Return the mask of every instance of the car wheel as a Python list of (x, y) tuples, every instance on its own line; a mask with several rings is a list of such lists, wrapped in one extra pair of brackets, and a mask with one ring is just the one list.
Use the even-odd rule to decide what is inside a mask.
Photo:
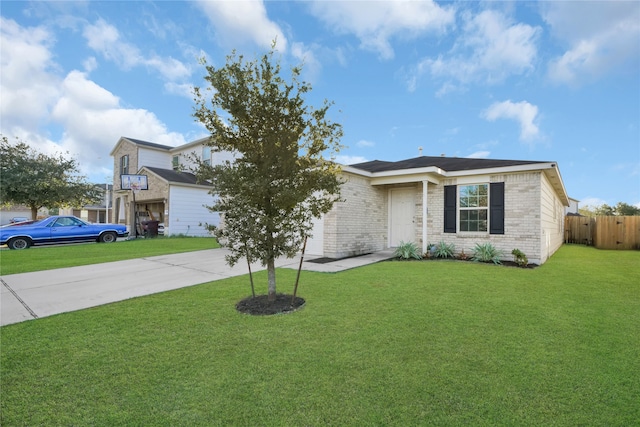
[(116, 241), (117, 237), (116, 233), (110, 232), (106, 232), (99, 236), (99, 242), (106, 243), (111, 243)]
[(10, 249), (19, 250), (26, 249), (30, 247), (31, 246), (31, 242), (28, 238), (18, 237), (10, 240), (9, 240), (8, 244), (7, 244)]

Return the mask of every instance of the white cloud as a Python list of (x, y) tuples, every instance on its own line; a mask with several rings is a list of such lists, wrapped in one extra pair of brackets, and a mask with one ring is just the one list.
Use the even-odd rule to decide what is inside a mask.
[(498, 83), (513, 75), (522, 75), (533, 69), (537, 54), (537, 42), (541, 32), (540, 28), (521, 23), (515, 23), (501, 12), (493, 10), (486, 10), (476, 15), (467, 12), (462, 15), (463, 24), (462, 33), (448, 53), (440, 54), (437, 58), (427, 57), (418, 63), (406, 78), (409, 91), (415, 90), (417, 82), (422, 75), (429, 74), (434, 78), (443, 80), (442, 86), (438, 91), (438, 97), (459, 89), (458, 85), (465, 85), (476, 82), (492, 84)]
[(390, 59), (394, 57), (394, 51), (390, 41), (391, 38), (413, 38), (426, 32), (431, 31), (442, 32), (454, 22), (455, 12), (451, 7), (443, 7), (432, 1), (416, 1), (396, 0), (394, 1), (376, 1), (372, 2), (356, 1), (314, 1), (311, 5), (311, 10), (314, 15), (323, 21), (335, 31), (344, 34), (354, 34), (360, 41), (361, 48), (378, 53), (382, 59)]
[(61, 96), (51, 113), (52, 119), (63, 125), (65, 130), (60, 143), (64, 149), (77, 156), (79, 163), (90, 170), (95, 167), (113, 167), (108, 154), (121, 136), (143, 136), (144, 139), (167, 145), (178, 145), (186, 142), (180, 134), (168, 132), (165, 125), (151, 112), (141, 109), (121, 108), (119, 98), (87, 78), (83, 72), (71, 71), (63, 81)]
[[(2, 53), (0, 59), (0, 114), (2, 118), (2, 131), (9, 135), (16, 135), (43, 120), (48, 110), (55, 101), (58, 95), (59, 77), (55, 74), (58, 65), (53, 61), (50, 47), (54, 38), (53, 34), (41, 27), (22, 27), (14, 21), (0, 17), (0, 44), (2, 48)], [(23, 131), (17, 129), (23, 127)]]
[(356, 143), (356, 146), (362, 148), (371, 147), (375, 146), (375, 143), (370, 141), (365, 140), (361, 140)]
[(300, 42), (295, 42), (291, 44), (291, 55), (303, 64), (303, 69), (304, 79), (311, 82), (315, 81), (319, 75), (322, 69), (322, 66), (319, 60), (317, 59), (313, 49), (318, 46), (314, 46), (310, 47)]
[(263, 1), (247, 0), (225, 1), (205, 1), (197, 1), (198, 6), (203, 10), (211, 22), (215, 26), (217, 37), (222, 44), (235, 47), (240, 43), (253, 43), (264, 48), (269, 48), (273, 40), (277, 38), (277, 49), (284, 53), (287, 49), (287, 39), (279, 26), (268, 18), (266, 9)]
[(172, 94), (184, 97), (191, 100), (193, 99), (193, 85), (189, 83), (180, 84), (172, 82), (166, 82), (164, 85), (166, 92)]
[(338, 163), (344, 165), (349, 165), (361, 163), (369, 161), (364, 157), (360, 156), (338, 155), (335, 160)]
[(554, 82), (574, 85), (579, 85), (586, 81), (595, 79), (614, 70), (623, 70), (635, 74), (639, 73), (640, 53), (640, 3), (633, 1), (619, 2), (548, 2), (543, 5), (543, 17), (551, 28), (552, 34), (569, 47), (563, 54), (552, 59), (549, 63), (548, 75)]
[(539, 129), (535, 122), (538, 116), (538, 107), (525, 101), (515, 103), (510, 100), (501, 102), (497, 102), (488, 107), (480, 116), (489, 121), (494, 121), (498, 119), (510, 119), (515, 120), (519, 123), (521, 130), (520, 135), (520, 139), (526, 141), (530, 141), (536, 138), (539, 134)]
[[(109, 153), (121, 135), (135, 136), (168, 145), (176, 145), (185, 143), (183, 136), (167, 130), (165, 125), (151, 112), (140, 109), (123, 108), (118, 97), (89, 79), (85, 72), (75, 70), (70, 72), (63, 79), (58, 74), (60, 66), (52, 60), (53, 56), (50, 50), (55, 39), (54, 35), (43, 29), (22, 27), (12, 21), (0, 18), (0, 41), (2, 48), (0, 67), (1, 113), (0, 132), (12, 141), (16, 136), (38, 151), (50, 154), (68, 151), (76, 159), (83, 173), (102, 181), (110, 172), (113, 166)], [(42, 130), (49, 125), (60, 125), (63, 129), (62, 136), (52, 135)], [(87, 60), (83, 66), (87, 69), (93, 69), (95, 61)]]
[(120, 35), (117, 29), (100, 18), (95, 24), (86, 26), (83, 32), (84, 36), (87, 40), (89, 47), (100, 53), (107, 59), (114, 62), (123, 69), (127, 70), (139, 66), (145, 66), (155, 70), (161, 74), (164, 78), (171, 80), (179, 80), (184, 78), (188, 78), (191, 74), (191, 70), (183, 63), (171, 57), (161, 57), (156, 55), (152, 55), (148, 57), (144, 56), (137, 47), (133, 45), (121, 40)]
[(585, 207), (595, 208), (603, 205), (604, 204), (608, 204), (608, 202), (602, 199), (596, 197), (592, 197), (590, 196), (583, 199), (579, 201), (579, 206), (582, 207), (587, 208)]
[(488, 158), (490, 155), (490, 151), (477, 151), (465, 157), (470, 158), (479, 159)]

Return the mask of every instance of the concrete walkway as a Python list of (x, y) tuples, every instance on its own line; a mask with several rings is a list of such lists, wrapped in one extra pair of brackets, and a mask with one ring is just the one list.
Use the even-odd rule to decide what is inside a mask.
[[(226, 248), (144, 258), (84, 266), (0, 276), (0, 325), (6, 325), (51, 315), (83, 309), (132, 298), (247, 274), (248, 270), (246, 263), (241, 262), (232, 268), (225, 263)], [(374, 263), (392, 258), (394, 251), (388, 250), (367, 255), (324, 263), (311, 262), (319, 257), (307, 256), (303, 265), (303, 270), (333, 273)], [(299, 258), (277, 260), (276, 267), (295, 269), (299, 268)], [(254, 264), (251, 271), (265, 270), (258, 264)]]

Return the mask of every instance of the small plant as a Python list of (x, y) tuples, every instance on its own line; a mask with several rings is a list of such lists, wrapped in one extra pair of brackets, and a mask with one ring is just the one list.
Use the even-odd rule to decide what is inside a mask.
[(461, 252), (458, 256), (459, 259), (462, 260), (467, 260), (469, 258), (467, 254), (465, 252), (463, 248)]
[(420, 250), (416, 244), (412, 242), (405, 242), (401, 241), (399, 245), (396, 249), (394, 255), (397, 258), (406, 260), (411, 259), (422, 259), (420, 252)]
[(501, 264), (500, 258), (503, 256), (502, 252), (496, 248), (489, 242), (481, 244), (476, 244), (474, 250), (474, 254), (472, 260), (480, 262), (492, 262), (495, 264)]
[(528, 259), (526, 255), (521, 251), (518, 249), (513, 249), (511, 253), (514, 257), (514, 260), (517, 265), (521, 267), (526, 267), (528, 264)]
[(442, 241), (437, 245), (433, 255), (436, 258), (453, 258), (455, 253), (455, 248), (454, 244), (450, 244)]

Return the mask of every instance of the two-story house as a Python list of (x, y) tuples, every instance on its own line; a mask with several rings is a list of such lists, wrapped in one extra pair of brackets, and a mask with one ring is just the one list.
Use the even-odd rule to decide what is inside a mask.
[[(202, 183), (198, 183), (194, 174), (188, 172), (192, 156), (196, 156), (211, 164), (219, 164), (227, 160), (233, 160), (233, 154), (225, 152), (214, 152), (205, 144), (208, 138), (200, 139), (177, 147), (173, 147), (126, 137), (121, 137), (111, 152), (114, 162), (113, 191), (113, 218), (115, 223), (126, 224), (134, 236), (136, 212), (139, 219), (159, 221), (164, 226), (164, 235), (209, 236), (205, 224), (218, 225), (220, 220), (219, 213), (212, 212), (206, 207), (213, 204), (214, 196), (210, 194), (211, 186)], [(139, 191), (135, 196), (135, 205), (132, 190), (122, 190), (120, 178), (122, 174), (147, 175), (148, 190)]]

